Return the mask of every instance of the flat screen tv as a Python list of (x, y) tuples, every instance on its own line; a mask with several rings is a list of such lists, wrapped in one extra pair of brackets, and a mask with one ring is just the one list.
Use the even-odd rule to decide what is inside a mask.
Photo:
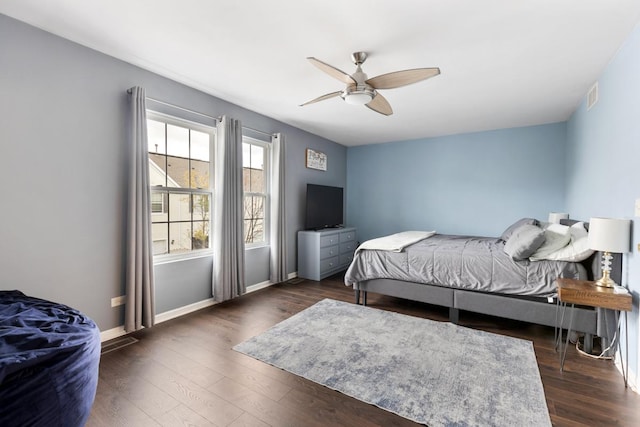
[(340, 227), (343, 223), (343, 188), (311, 184), (307, 184), (306, 201), (306, 219), (305, 228), (319, 230), (319, 229)]

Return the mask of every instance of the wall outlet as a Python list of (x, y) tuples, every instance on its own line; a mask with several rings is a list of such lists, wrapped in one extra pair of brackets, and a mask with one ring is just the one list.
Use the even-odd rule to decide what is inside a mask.
[(115, 297), (111, 299), (111, 307), (115, 307), (126, 304), (125, 303), (126, 294), (121, 296)]
[(634, 216), (636, 217), (640, 217), (640, 199), (636, 199), (635, 202), (635, 207)]

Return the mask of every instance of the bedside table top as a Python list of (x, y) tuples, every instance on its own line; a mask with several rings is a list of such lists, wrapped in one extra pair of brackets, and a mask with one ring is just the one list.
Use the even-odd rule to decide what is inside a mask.
[(601, 287), (596, 285), (594, 281), (589, 281), (561, 278), (556, 281), (558, 289), (558, 298), (561, 302), (575, 304), (584, 305), (622, 311), (632, 311), (632, 296), (626, 288), (619, 286), (612, 288)]

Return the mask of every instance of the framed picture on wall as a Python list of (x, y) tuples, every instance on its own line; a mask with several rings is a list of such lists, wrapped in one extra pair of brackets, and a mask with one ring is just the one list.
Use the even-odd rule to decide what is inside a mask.
[(308, 168), (320, 170), (325, 171), (327, 170), (327, 158), (326, 154), (309, 148), (306, 148), (306, 167)]

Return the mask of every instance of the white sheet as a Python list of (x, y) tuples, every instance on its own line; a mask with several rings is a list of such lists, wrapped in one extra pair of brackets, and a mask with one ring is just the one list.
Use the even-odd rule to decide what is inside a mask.
[(355, 251), (356, 255), (360, 250), (382, 250), (396, 252), (401, 252), (405, 247), (432, 236), (437, 232), (435, 231), (406, 231), (391, 235), (369, 240), (362, 243)]

